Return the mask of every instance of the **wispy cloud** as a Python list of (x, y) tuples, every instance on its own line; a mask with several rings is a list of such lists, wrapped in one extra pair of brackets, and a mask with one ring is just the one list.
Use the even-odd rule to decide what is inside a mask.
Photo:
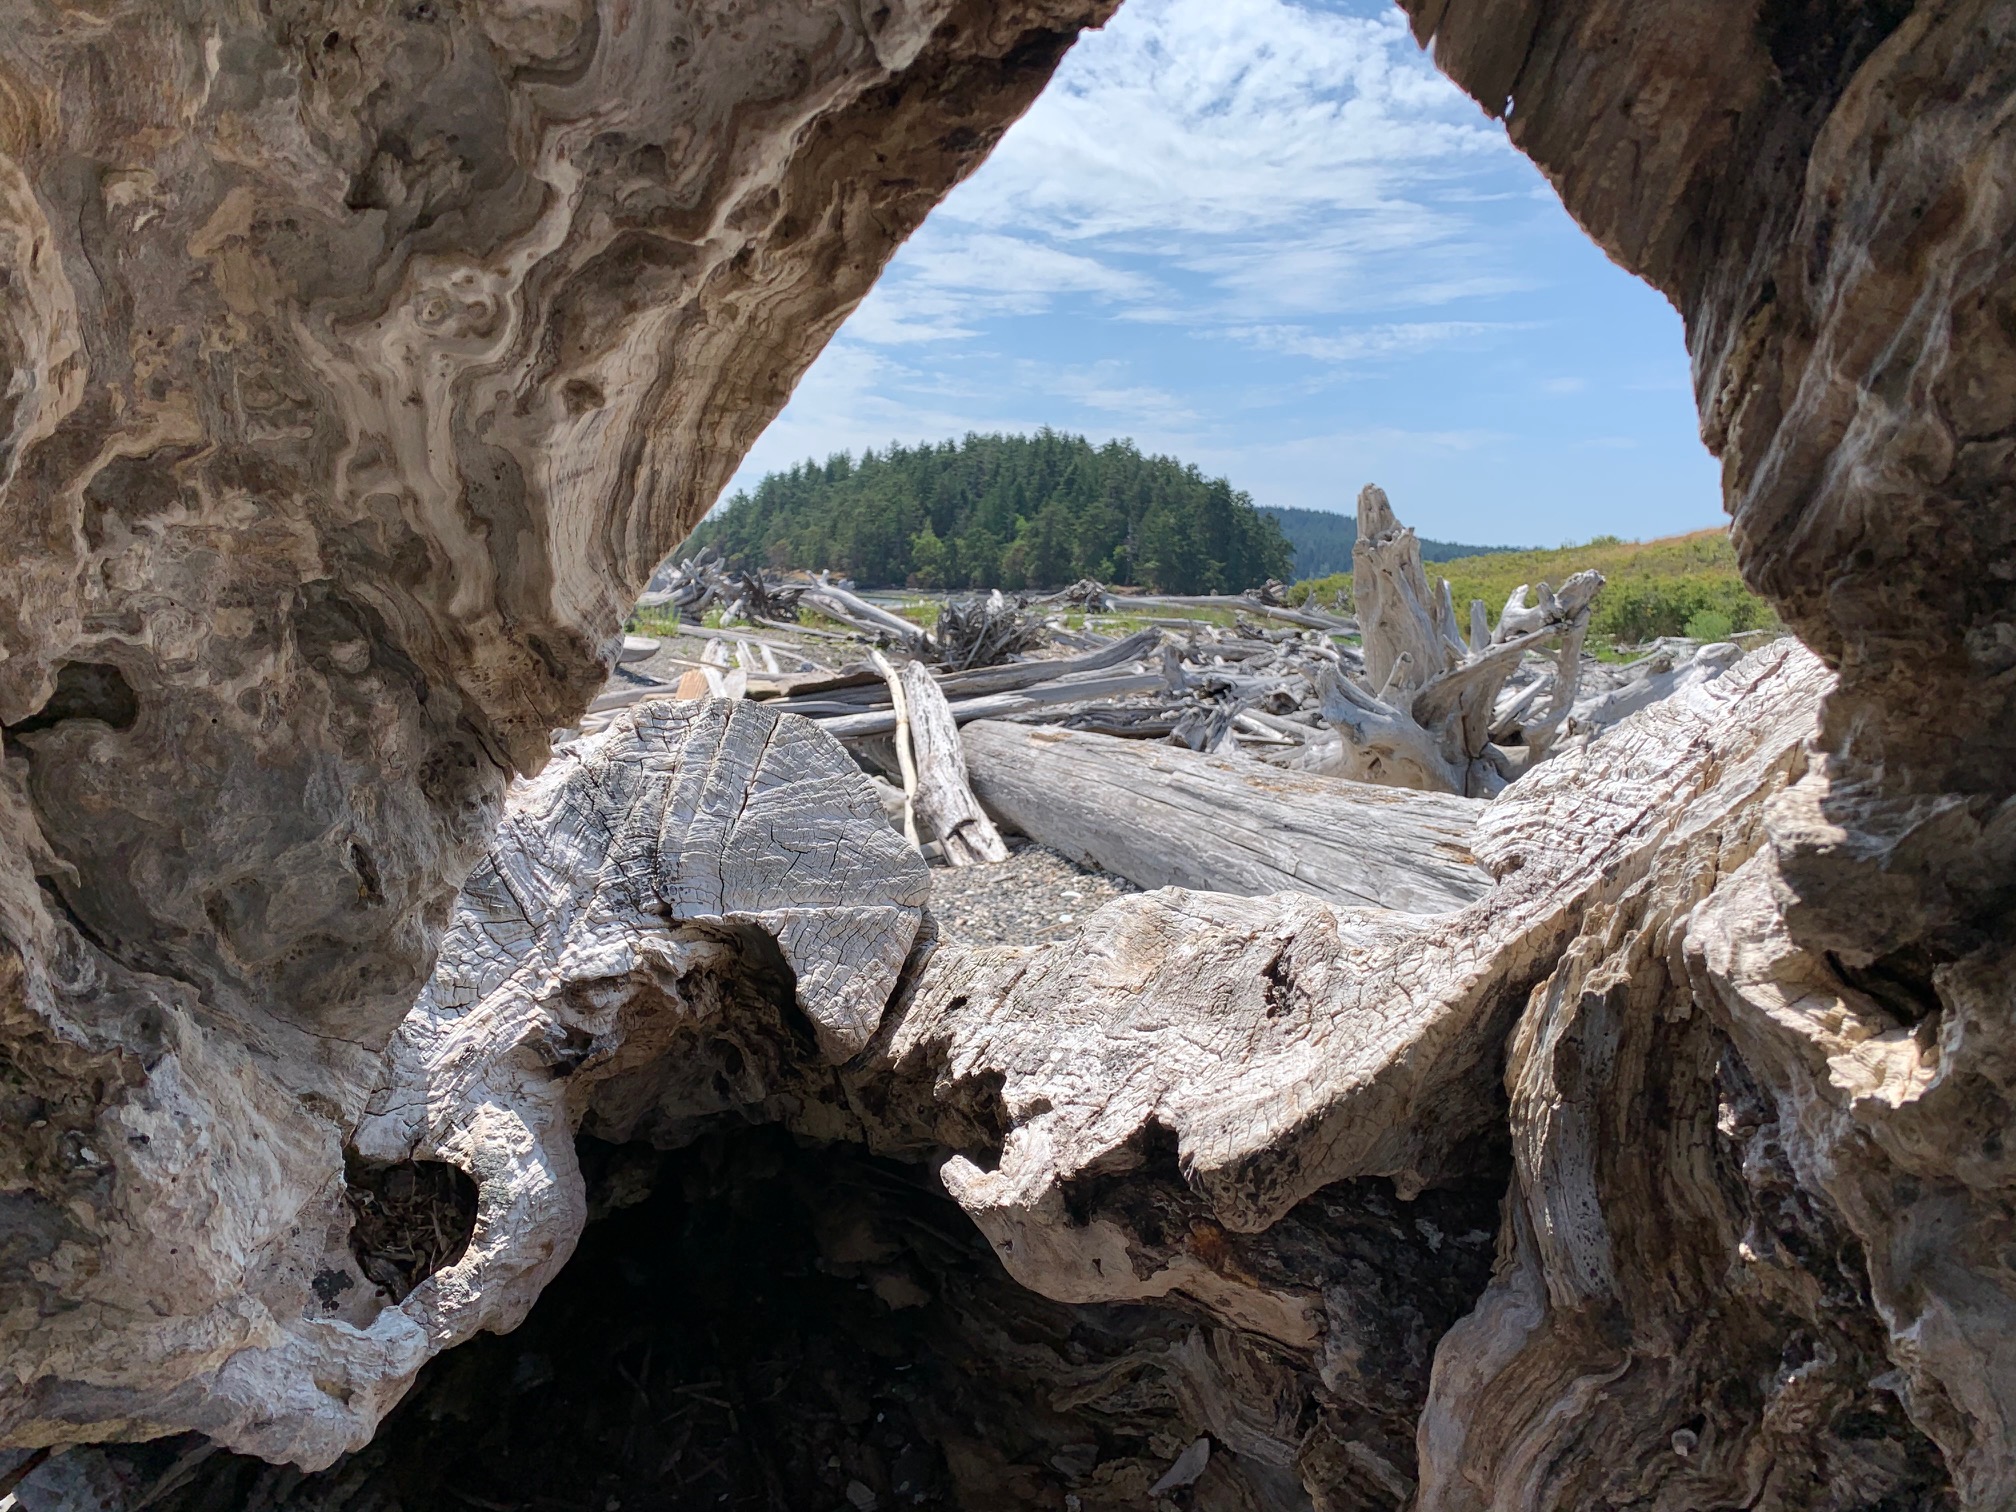
[(1281, 325), (1230, 326), (1223, 333), (1261, 349), (1305, 357), (1328, 363), (1350, 363), (1417, 353), (1430, 348), (1474, 341), (1478, 338), (1531, 329), (1531, 322), (1444, 321), (1389, 324), (1322, 334), (1303, 326)]
[(1124, 9), (1105, 32), (1074, 51), (1045, 95), (1001, 147), (987, 171), (947, 201), (946, 216), (979, 224), (1033, 227), (1067, 237), (1241, 234), (1344, 211), (1412, 225), (1419, 217), (1411, 190), (1424, 180), (1458, 177), (1467, 165), (1508, 153), (1504, 138), (1420, 56), (1397, 10), (1366, 17), (1272, 0), (1162, 0)]
[(955, 339), (986, 314), (1030, 314), (1076, 296), (1138, 322), (1246, 320), (1356, 308), (1436, 304), (1507, 288), (1475, 220), (1480, 205), (1510, 193), (1476, 178), (1504, 165), (1511, 148), (1418, 51), (1397, 12), (1362, 17), (1275, 0), (1133, 0), (1103, 32), (1086, 37), (987, 165), (938, 210), (862, 311), (853, 330), (863, 340), (894, 342)]
[(1106, 29), (1082, 37), (1041, 97), (974, 176), (928, 217), (747, 459), (738, 484), (810, 455), (1047, 424), (1105, 439), (1122, 435), (1226, 474), (1264, 502), (1345, 508), (1368, 477), (1384, 483), (1426, 535), (1469, 540), (1577, 539), (1610, 527), (1617, 497), (1632, 498), (1638, 534), (1656, 517), (1682, 528), (1716, 517), (1715, 468), (1700, 448), (1677, 317), (1661, 299), (1620, 272), (1573, 226), (1538, 173), (1420, 51), (1390, 0), (1128, 0)]
[(1150, 427), (1177, 427), (1195, 424), (1201, 418), (1193, 403), (1164, 388), (1132, 381), (1127, 365), (1109, 360), (1081, 368), (1058, 368), (1047, 365), (1023, 364), (1023, 376), (1037, 388), (1103, 414), (1121, 416)]

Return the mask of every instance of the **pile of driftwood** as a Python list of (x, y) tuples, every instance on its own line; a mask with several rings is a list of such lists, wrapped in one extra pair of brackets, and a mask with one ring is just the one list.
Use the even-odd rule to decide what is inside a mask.
[[(618, 710), (659, 697), (736, 696), (818, 722), (882, 779), (886, 806), (916, 846), (960, 866), (1004, 857), (997, 823), (1145, 886), (1172, 884), (1247, 894), (1285, 889), (1432, 912), (1462, 905), (1483, 884), (1461, 843), (1479, 805), (1557, 750), (1683, 688), (1713, 679), (1737, 657), (1737, 647), (1664, 642), (1630, 665), (1601, 664), (1583, 650), (1600, 574), (1516, 589), (1494, 617), (1481, 602), (1459, 617), (1446, 582), (1430, 587), (1414, 532), (1398, 522), (1383, 491), (1369, 486), (1359, 497), (1353, 619), (1284, 603), (1278, 584), (1239, 596), (1124, 595), (1089, 580), (1049, 595), (990, 594), (947, 601), (930, 631), (825, 576), (790, 585), (727, 572), (711, 552), (678, 565), (646, 603), (723, 609), (698, 658), (659, 657), (682, 668), (676, 683), (625, 672), (593, 705), (582, 732), (604, 728)], [(845, 629), (816, 629), (811, 647), (744, 627), (798, 631), (797, 609), (812, 609)], [(1440, 796), (1437, 801), (1365, 801), (1360, 785)], [(1333, 822), (1350, 788), (1352, 833), (1339, 837)]]

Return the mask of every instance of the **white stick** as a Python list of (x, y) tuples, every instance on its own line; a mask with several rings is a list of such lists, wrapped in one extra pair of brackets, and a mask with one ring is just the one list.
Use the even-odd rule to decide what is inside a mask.
[(904, 833), (909, 844), (921, 854), (922, 850), (915, 814), (918, 779), (912, 747), (907, 702), (900, 676), (881, 651), (871, 652), (872, 663), (885, 679), (890, 690), (895, 724), (893, 739), (904, 790)]

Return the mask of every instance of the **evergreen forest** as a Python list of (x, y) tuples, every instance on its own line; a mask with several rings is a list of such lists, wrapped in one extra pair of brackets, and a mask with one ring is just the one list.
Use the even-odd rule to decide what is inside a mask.
[(833, 569), (865, 587), (1051, 589), (1084, 578), (1167, 593), (1237, 592), (1293, 573), (1294, 551), (1278, 523), (1240, 490), (1171, 457), (1144, 455), (1130, 440), (1101, 444), (1046, 429), (1031, 435), (968, 435), (961, 440), (839, 455), (766, 476), (752, 492), (739, 492), (698, 528), (683, 552), (716, 545), (731, 566), (781, 571)]

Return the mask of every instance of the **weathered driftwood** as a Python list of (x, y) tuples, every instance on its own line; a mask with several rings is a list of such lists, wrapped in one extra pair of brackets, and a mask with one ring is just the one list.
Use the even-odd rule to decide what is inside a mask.
[[(583, 1222), (573, 1132), (680, 1142), (711, 1117), (780, 1117), (804, 1134), (943, 1158), (942, 1180), (1019, 1282), (1061, 1302), (1144, 1301), (1180, 1293), (1234, 1338), (1302, 1362), (1283, 1388), (1339, 1406), (1379, 1399), (1380, 1383), (1324, 1366), (1354, 1311), (1384, 1306), (1370, 1278), (1347, 1271), (1319, 1288), (1269, 1250), (1268, 1230), (1301, 1246), (1291, 1211), (1338, 1181), (1389, 1180), (1401, 1199), (1464, 1176), (1498, 1117), (1498, 1046), (1531, 981), (1555, 961), (1583, 918), (1651, 874), (1662, 854), (1724, 829), (1784, 779), (1828, 680), (1810, 656), (1788, 647), (1646, 712), (1485, 810), (1479, 855), (1501, 882), (1465, 909), (1428, 918), (1286, 894), (1260, 899), (1166, 890), (1109, 904), (1068, 944), (1032, 949), (936, 948), (885, 1010), (918, 924), (924, 874), (879, 816), (868, 785), (818, 729), (738, 704), (645, 705), (605, 738), (581, 743), (517, 796), (499, 846), (465, 893), (432, 984), (400, 1031), (354, 1148), (376, 1170), (439, 1162), (474, 1182), (465, 1242), (430, 1253), (397, 1303), (359, 1281), (334, 1289), (348, 1326), (306, 1324), (289, 1349), (239, 1351), (235, 1376), (275, 1411), (239, 1436), (313, 1460), (361, 1436), (428, 1354), (481, 1327), (509, 1327), (564, 1258)], [(336, 1228), (311, 1230), (296, 1282), (357, 1266)], [(1298, 1431), (1286, 1426), (1259, 1444), (1293, 1463)], [(817, 1027), (816, 1048), (793, 1032), (794, 1011)]]
[[(1095, 673), (1041, 683), (1015, 691), (961, 700), (950, 705), (955, 723), (963, 724), (980, 718), (1001, 718), (1054, 706), (1092, 702), (1166, 687), (1162, 672), (1136, 673)], [(896, 727), (893, 711), (877, 711), (818, 720), (828, 732), (842, 738), (889, 734)]]
[(804, 590), (802, 602), (808, 607), (879, 640), (886, 640), (915, 654), (932, 654), (935, 650), (931, 637), (919, 626), (831, 582), (823, 573)]
[(1216, 757), (1097, 734), (984, 720), (967, 724), (961, 733), (974, 792), (997, 819), (1052, 849), (1150, 888), (1168, 885), (1239, 894), (1301, 891), (1333, 903), (1390, 908), (1411, 913), (1445, 913), (1480, 897), (1490, 881), (1469, 853), (1470, 836), (1483, 805), (1474, 801), (1284, 772), (1238, 757)]
[[(875, 1105), (800, 1095), (769, 1110), (846, 1138), (870, 1120), (946, 1170), (991, 1231), (1031, 1235), (1027, 1276), (1213, 1299), (1109, 1372), (1183, 1405), (1161, 1470), (1209, 1432), (1199, 1505), (1479, 1508), (2006, 1508), (2016, 1497), (2016, 1286), (2009, 1267), (2010, 803), (2016, 791), (2010, 344), (2001, 318), (2016, 263), (2016, 143), (2007, 127), (2016, 17), (2000, 0), (1848, 7), (1405, 0), (1440, 66), (1516, 133), (1597, 241), (1679, 307), (1746, 577), (1842, 672), (1812, 754), (1762, 762), (1674, 719), (1709, 701), (1741, 732), (1778, 704), (1741, 666), (1556, 757), (1492, 811), (1544, 820), (1495, 896), (1403, 950), (1362, 951), (1335, 977), (1337, 909), (1253, 952), (1253, 910), (1200, 936), (1167, 894), (1129, 906), (1070, 960), (941, 955), (852, 1090), (901, 1089)], [(548, 731), (578, 716), (644, 572), (698, 516), (898, 241), (1026, 104), (1093, 3), (189, 6), (109, 1), (8, 27), (0, 339), (8, 354), (0, 684), (0, 1017), (8, 1218), (0, 1420), (13, 1443), (282, 1424), (325, 1410), (387, 1333), (319, 1327), (291, 1373), (259, 1366), (303, 1337), (302, 1278), (327, 1253), (340, 1311), (346, 1235), (441, 1175), (339, 1205), (343, 1151), (512, 774), (546, 759)], [(1481, 1167), (1443, 1144), (1467, 1124), (1508, 1135), (1518, 1159), (1498, 1279), (1440, 1354), (1416, 1439), (1413, 1359), (1449, 1317), (1367, 1279), (1415, 1273), (1431, 1242), (1360, 1248), (1381, 1176), (1331, 1181), (1253, 1242), (1234, 1227), (1334, 1172)], [(1483, 996), (1525, 1005), (1499, 1103), (1497, 1018), (1438, 991), (1477, 957)], [(1055, 1507), (1066, 1488), (1005, 1453), (987, 1494)], [(1596, 766), (1654, 725), (1682, 739), (1675, 761)], [(1547, 888), (1524, 890), (1557, 846), (1582, 857)], [(1083, 1382), (1041, 1399), (1084, 1431)], [(1754, 800), (1803, 764), (1761, 836)], [(1232, 1312), (1302, 1341), (1251, 1348)], [(594, 960), (554, 968), (594, 1008)], [(741, 962), (690, 985), (783, 979)], [(585, 1048), (563, 1025), (549, 1071)]]
[(1641, 709), (1683, 689), (1713, 681), (1738, 660), (1742, 653), (1734, 643), (1722, 642), (1657, 653), (1625, 669), (1618, 685), (1577, 698), (1570, 712), (1566, 729), (1575, 734), (1588, 734), (1607, 728)]
[[(939, 686), (948, 699), (963, 700), (1018, 690), (1153, 658), (1163, 638), (1158, 631), (1146, 630), (1073, 657), (1032, 659), (965, 671), (933, 671)], [(885, 678), (858, 670), (795, 684), (792, 692), (771, 702), (773, 709), (823, 719), (839, 715), (870, 712), (891, 702)]]
[(939, 843), (949, 864), (956, 867), (1006, 860), (1008, 852), (994, 825), (971, 791), (959, 728), (945, 696), (927, 667), (913, 661), (899, 670), (898, 677), (907, 707), (907, 737), (916, 764), (916, 811), (924, 831)]
[[(1323, 714), (1341, 738), (1303, 758), (1307, 769), (1427, 790), (1490, 796), (1545, 753), (1572, 707), (1590, 604), (1604, 579), (1593, 571), (1576, 573), (1556, 595), (1544, 582), (1531, 606), (1525, 584), (1511, 594), (1494, 632), (1481, 602), (1470, 606), (1467, 635), (1459, 628), (1446, 580), (1430, 591), (1415, 533), (1399, 524), (1383, 491), (1369, 484), (1359, 496), (1358, 538), (1354, 547), (1354, 595), (1363, 629), (1363, 674), (1331, 668), (1318, 683)], [(1543, 700), (1522, 702), (1509, 717), (1500, 711), (1499, 694), (1527, 652), (1552, 649), (1557, 667)]]
[(1040, 647), (1051, 635), (1043, 620), (1010, 601), (997, 589), (987, 594), (947, 600), (941, 607), (934, 633), (940, 664), (955, 671), (1004, 663), (1016, 654)]
[(293, 1423), (348, 1411), (307, 1373), (276, 1380), (252, 1361), (332, 1336), (334, 1356), (393, 1344), (331, 1327), (308, 1283), (325, 1240), (344, 1252), (343, 1145), (429, 970), (461, 884), (487, 852), (513, 774), (536, 771), (606, 677), (610, 650), (649, 573), (716, 497), (750, 444), (907, 234), (1029, 104), (1079, 28), (1111, 14), (1105, 0), (935, 0), (863, 10), (811, 3), (183, 6), (113, 0), (90, 11), (13, 6), (0, 36), (1, 509), (10, 549), (0, 580), (0, 1062), (0, 1174), (10, 1231), (0, 1272), (0, 1443), (203, 1432), (288, 1453)]
[(1294, 625), (1342, 634), (1358, 633), (1359, 625), (1356, 620), (1305, 608), (1296, 608), (1266, 600), (1255, 594), (1233, 595), (1174, 595), (1127, 594), (1108, 596), (1108, 608), (1124, 611), (1134, 606), (1224, 609), (1280, 620)]
[[(440, 1162), (468, 1175), (475, 1197), (458, 1246), (437, 1254), (396, 1300), (367, 1279), (347, 1238), (340, 1180), (314, 1195), (294, 1236), (271, 1257), (287, 1280), (263, 1295), (270, 1325), (221, 1350), (187, 1404), (199, 1427), (225, 1442), (314, 1465), (362, 1442), (428, 1356), (482, 1328), (512, 1327), (566, 1258), (585, 1217), (572, 1135), (585, 1118), (607, 1136), (659, 1116), (692, 1117), (746, 1098), (790, 1040), (789, 1020), (802, 1013), (826, 1059), (845, 1059), (871, 1037), (921, 919), (926, 870), (886, 825), (868, 783), (836, 745), (742, 700), (644, 704), (608, 733), (561, 751), (540, 777), (517, 788), (492, 853), (465, 884), (433, 975), (384, 1058), (370, 1106), (352, 1133), (353, 1163), (389, 1170)], [(773, 944), (796, 998), (765, 1001), (763, 951), (750, 955), (752, 930)], [(92, 1387), (47, 1382), (39, 1399), (47, 1412), (92, 1396)]]
[(869, 1055), (871, 1067), (928, 1053), (942, 1085), (997, 1085), (1010, 1127), (996, 1163), (954, 1157), (942, 1171), (947, 1188), (994, 1240), (1009, 1272), (1045, 1294), (1070, 1301), (1121, 1300), (1184, 1290), (1245, 1326), (1306, 1345), (1322, 1329), (1307, 1295), (1249, 1287), (1115, 1207), (1068, 1195), (1087, 1177), (1136, 1169), (1155, 1129), (1172, 1138), (1183, 1180), (1216, 1225), (1255, 1234), (1328, 1182), (1377, 1174), (1409, 1194), (1447, 1175), (1466, 1139), (1495, 1120), (1496, 1049), (1534, 978), (1554, 962), (1585, 916), (1649, 874), (1662, 852), (1756, 810), (1791, 771), (1831, 678), (1810, 654), (1791, 646), (1757, 654), (1719, 681), (1656, 706), (1586, 747), (1574, 749), (1483, 811), (1477, 857), (1500, 882), (1465, 909), (1433, 917), (1335, 906), (1294, 894), (1250, 899), (1170, 890), (1121, 899), (1094, 914), (1077, 942), (1049, 949), (939, 949)]
[(921, 853), (922, 845), (917, 808), (919, 780), (911, 733), (907, 694), (899, 675), (878, 649), (871, 657), (877, 671), (883, 676), (889, 692), (893, 725), (890, 735), (891, 745), (902, 793), (901, 824), (904, 836), (911, 848)]
[(639, 609), (671, 609), (681, 621), (698, 625), (709, 606), (718, 607), (722, 624), (749, 622), (792, 622), (804, 587), (749, 572), (730, 573), (721, 562), (718, 549), (710, 546), (695, 556), (661, 566), (636, 604)]

